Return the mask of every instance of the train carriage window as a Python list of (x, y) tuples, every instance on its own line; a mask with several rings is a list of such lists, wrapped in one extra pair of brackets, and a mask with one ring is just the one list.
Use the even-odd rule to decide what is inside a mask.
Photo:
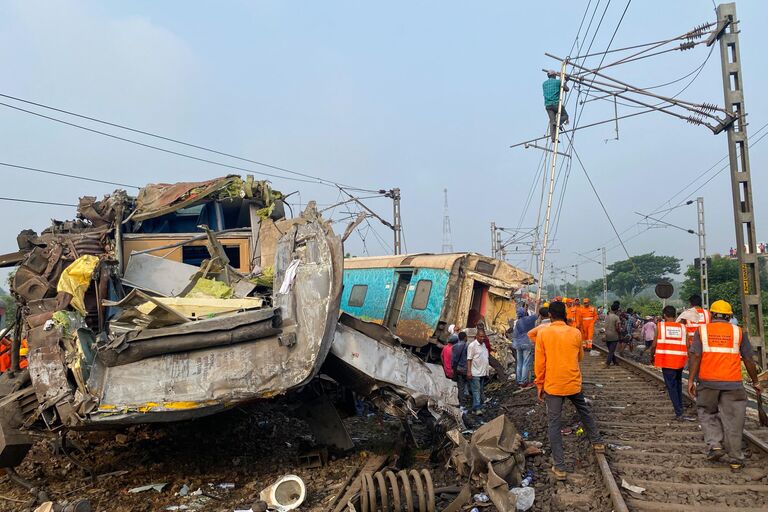
[(483, 261), (478, 261), (475, 266), (475, 271), (480, 273), (489, 275), (493, 275), (495, 269), (495, 265), (491, 263)]
[(353, 286), (350, 292), (349, 300), (348, 301), (348, 305), (352, 307), (359, 307), (363, 306), (368, 289), (368, 285), (358, 285)]
[(427, 308), (429, 296), (431, 292), (432, 284), (432, 280), (420, 280), (416, 286), (414, 296), (411, 305), (413, 309), (421, 310), (425, 310)]

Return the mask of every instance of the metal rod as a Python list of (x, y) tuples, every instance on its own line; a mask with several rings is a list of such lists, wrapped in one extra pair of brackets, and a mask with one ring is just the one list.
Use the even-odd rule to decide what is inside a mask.
[[(613, 123), (615, 118), (610, 119), (593, 123), (576, 127), (569, 130), (563, 130), (559, 132), (562, 134), (571, 133), (580, 130), (608, 123)], [(513, 148), (535, 142), (540, 140), (544, 140), (549, 137), (546, 135), (537, 138), (514, 144), (509, 146), (509, 148)], [(624, 119), (652, 112), (656, 110), (655, 108), (653, 109), (644, 110), (637, 112), (621, 116), (616, 119)]]
[[(686, 101), (668, 97), (633, 87), (629, 84), (613, 78), (598, 71), (575, 63), (571, 63), (573, 66), (595, 75), (619, 84), (638, 94), (642, 94), (675, 104), (688, 105), (692, 107), (700, 107), (701, 105)], [(587, 79), (582, 76), (575, 76), (571, 75), (569, 78), (582, 81)], [(545, 55), (556, 60), (560, 60), (560, 58), (546, 52)], [(717, 107), (713, 105), (713, 107), (723, 112), (728, 112), (726, 108)], [(611, 84), (602, 84), (606, 86)], [(601, 83), (595, 81), (593, 83)]]
[(708, 267), (706, 247), (706, 243), (704, 207), (704, 201), (703, 197), (697, 197), (698, 240), (699, 244), (700, 276), (700, 284), (702, 301), (703, 307), (709, 309), (708, 278)]
[(551, 156), (551, 162), (550, 179), (545, 217), (544, 231), (540, 263), (539, 279), (537, 289), (537, 308), (540, 303), (545, 269), (546, 256), (548, 245), (549, 230), (553, 197), (555, 185), (556, 168), (560, 131), (561, 118), (563, 106), (565, 75), (567, 60), (561, 61), (560, 80), (560, 88), (558, 102), (558, 108), (554, 130), (553, 152)]

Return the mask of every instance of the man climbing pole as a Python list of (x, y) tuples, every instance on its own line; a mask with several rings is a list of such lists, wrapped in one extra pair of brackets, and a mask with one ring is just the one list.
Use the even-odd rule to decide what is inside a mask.
[[(542, 85), (545, 107), (549, 118), (550, 126), (550, 135), (553, 143), (556, 135), (558, 109), (560, 101), (560, 97), (561, 81), (556, 71), (547, 71), (548, 78)], [(563, 105), (561, 108), (561, 127), (568, 124), (569, 117)], [(567, 84), (563, 83), (562, 88), (565, 92), (569, 91)]]

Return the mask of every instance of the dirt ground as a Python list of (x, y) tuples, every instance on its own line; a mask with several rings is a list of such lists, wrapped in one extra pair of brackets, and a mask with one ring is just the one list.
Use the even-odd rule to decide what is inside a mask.
[[(90, 467), (95, 478), (68, 458), (54, 453), (53, 444), (48, 438), (39, 440), (18, 470), (21, 476), (43, 486), (54, 501), (90, 499), (93, 511), (128, 512), (172, 510), (230, 511), (249, 508), (258, 498), (258, 493), (282, 475), (293, 473), (301, 477), (307, 486), (307, 498), (300, 511), (326, 511), (349, 477), (359, 469), (372, 454), (398, 451), (402, 462), (418, 469), (430, 468), (436, 487), (462, 485), (452, 468), (446, 468), (443, 461), (430, 461), (429, 431), (416, 422), (413, 427), (421, 448), (400, 453), (402, 433), (399, 422), (380, 413), (344, 420), (356, 446), (349, 452), (330, 455), (327, 466), (315, 469), (301, 468), (297, 456), (311, 446), (313, 438), (306, 424), (290, 415), (283, 405), (267, 404), (248, 408), (240, 408), (208, 418), (179, 424), (138, 426), (119, 431), (75, 432), (68, 435), (88, 454), (74, 453), (77, 460)], [(543, 453), (527, 459), (527, 467), (533, 470), (536, 499), (532, 510), (607, 511), (611, 509), (587, 439), (574, 433), (565, 437), (567, 459), (573, 470), (566, 483), (556, 483), (549, 473), (551, 465), (544, 406), (536, 400), (535, 389), (519, 391), (513, 381), (490, 383), (488, 390), (489, 403), (486, 414), (478, 421), (486, 421), (505, 413), (528, 441), (541, 441)], [(0, 481), (0, 510), (18, 512), (34, 510), (28, 491), (2, 477)], [(132, 488), (157, 483), (166, 483), (162, 491), (128, 492)], [(574, 408), (567, 406), (563, 420), (568, 426), (577, 424)], [(447, 494), (438, 497), (438, 511), (447, 505), (454, 496)], [(476, 427), (480, 424), (472, 417), (467, 426)], [(495, 507), (487, 506), (481, 510), (493, 512)], [(187, 496), (178, 495), (186, 485)]]

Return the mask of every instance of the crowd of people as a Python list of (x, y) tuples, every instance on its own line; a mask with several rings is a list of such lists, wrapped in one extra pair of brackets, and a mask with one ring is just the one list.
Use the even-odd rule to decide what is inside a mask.
[[(604, 327), (599, 336), (607, 346), (606, 369), (617, 364), (617, 355), (628, 349), (633, 353), (636, 344), (642, 341), (641, 350), (650, 354), (650, 361), (661, 371), (676, 421), (698, 421), (704, 433), (708, 461), (719, 461), (725, 457), (733, 470), (740, 469), (744, 464), (741, 441), (746, 411), (746, 396), (741, 369), (743, 364), (756, 392), (762, 394), (751, 345), (747, 336), (735, 320), (731, 304), (721, 300), (715, 301), (708, 310), (703, 307), (701, 297), (693, 294), (689, 299), (689, 307), (680, 312), (671, 306), (664, 307), (661, 316), (640, 317), (631, 307), (623, 311), (618, 301), (613, 303), (604, 317)], [(580, 416), (583, 427), (595, 451), (602, 452), (606, 448), (583, 394), (580, 365), (586, 350), (591, 350), (599, 314), (589, 301), (557, 297), (550, 303), (544, 303), (534, 315), (522, 307), (518, 308), (517, 317), (506, 334), (515, 353), (516, 381), (520, 388), (536, 387), (539, 399), (546, 404), (549, 438), (553, 461), (552, 472), (557, 479), (567, 478), (561, 428), (561, 412), (566, 399), (571, 402)], [(479, 323), (477, 328), (455, 332), (451, 325), (449, 341), (443, 351), (443, 365), (446, 376), (456, 381), (461, 407), (481, 416), (485, 400), (483, 387), (488, 378), (491, 346), (483, 324)], [(695, 398), (698, 418), (686, 415), (683, 400), (683, 372), (688, 369), (688, 393)]]

